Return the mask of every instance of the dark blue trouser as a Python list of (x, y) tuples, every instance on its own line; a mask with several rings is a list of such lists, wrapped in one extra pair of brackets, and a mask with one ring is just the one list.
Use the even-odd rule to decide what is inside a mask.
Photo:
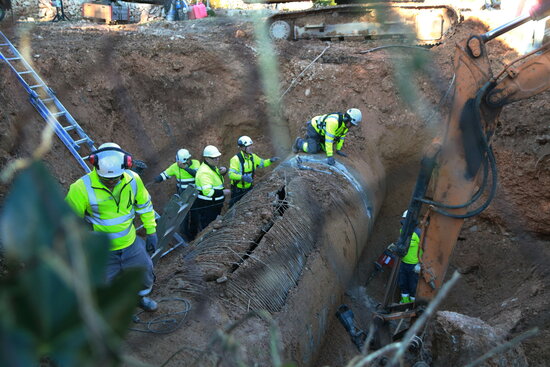
[(180, 226), (180, 233), (185, 237), (188, 242), (192, 241), (196, 237), (198, 230), (199, 225), (198, 220), (198, 216), (193, 213), (194, 209), (198, 208), (197, 199), (195, 201), (183, 220)]
[(150, 256), (147, 252), (145, 246), (145, 242), (141, 237), (137, 236), (133, 244), (123, 249), (111, 251), (109, 255), (106, 272), (106, 278), (107, 282), (111, 282), (115, 276), (127, 269), (132, 268), (142, 268), (145, 270), (144, 277), (144, 289), (138, 293), (142, 296), (149, 294), (150, 292), (155, 278), (153, 270), (153, 264)]
[(198, 231), (201, 231), (209, 225), (213, 221), (214, 221), (221, 212), (223, 207), (224, 201), (222, 200), (215, 201), (211, 200), (205, 200), (197, 198), (195, 202), (197, 203), (197, 208), (193, 210), (197, 216), (199, 226)]
[(408, 264), (401, 262), (399, 270), (399, 276), (398, 278), (399, 282), (399, 286), (401, 290), (401, 293), (405, 294), (409, 294), (409, 296), (415, 297), (416, 291), (419, 276), (415, 271), (414, 273), (414, 268), (416, 264)]
[(321, 151), (322, 150), (321, 143), (324, 139), (324, 137), (317, 132), (313, 127), (311, 124), (311, 120), (307, 123), (306, 136), (305, 141), (308, 145), (307, 149), (308, 149), (307, 153), (311, 154), (315, 154)]

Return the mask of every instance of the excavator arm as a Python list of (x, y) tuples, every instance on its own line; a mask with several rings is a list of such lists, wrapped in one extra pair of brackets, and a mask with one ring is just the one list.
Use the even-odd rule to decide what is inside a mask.
[[(481, 35), (473, 36), (456, 45), (454, 61), (456, 83), (453, 100), (445, 131), (435, 139), (422, 159), (421, 167), (409, 206), (402, 232), (393, 251), (401, 258), (407, 253), (411, 236), (416, 226), (420, 226), (422, 230), (421, 245), (423, 249), (421, 272), (414, 305), (396, 305), (392, 302), (395, 292), (398, 267), (394, 268), (387, 287), (383, 305), (383, 311), (375, 315), (374, 323), (378, 330), (378, 347), (389, 342), (388, 321), (397, 318), (415, 318), (422, 310), (426, 303), (433, 299), (441, 287), (447, 270), (450, 258), (465, 219), (477, 215), (488, 206), (495, 194), (497, 183), (496, 163), (489, 143), (495, 129), (497, 117), (504, 105), (533, 96), (550, 88), (550, 43), (513, 62), (495, 77), (492, 73), (485, 45), (489, 41), (530, 20), (538, 20), (550, 15), (550, 0), (533, 7), (530, 13), (494, 30)], [(428, 187), (433, 188), (432, 198), (428, 198)], [(520, 61), (524, 61), (519, 67), (513, 66)]]

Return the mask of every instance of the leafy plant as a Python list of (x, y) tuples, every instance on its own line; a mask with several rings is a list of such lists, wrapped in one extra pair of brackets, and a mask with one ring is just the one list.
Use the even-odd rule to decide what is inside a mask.
[(122, 336), (126, 330), (137, 302), (137, 293), (141, 286), (142, 272), (137, 270), (125, 272), (108, 286), (103, 280), (109, 252), (109, 242), (106, 236), (90, 232), (64, 201), (60, 188), (42, 163), (35, 161), (16, 176), (0, 216), (0, 236), (9, 275), (0, 280), (0, 365), (13, 366), (33, 366), (43, 359), (56, 366), (78, 366), (117, 365), (120, 360), (118, 350)]

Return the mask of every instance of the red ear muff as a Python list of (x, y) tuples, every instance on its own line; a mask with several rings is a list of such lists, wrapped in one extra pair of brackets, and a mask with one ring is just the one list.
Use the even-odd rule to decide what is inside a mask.
[(132, 156), (127, 152), (121, 149), (113, 147), (107, 147), (95, 151), (91, 153), (88, 157), (89, 162), (95, 167), (99, 170), (99, 160), (98, 153), (104, 152), (107, 151), (117, 151), (123, 153), (124, 153), (123, 162), (123, 164), (121, 168), (126, 169), (130, 169), (133, 165)]
[(89, 161), (94, 167), (99, 168), (98, 165), (98, 158), (96, 154), (90, 154), (88, 158)]
[(133, 165), (133, 163), (131, 155), (125, 154), (124, 159), (124, 169), (130, 169)]

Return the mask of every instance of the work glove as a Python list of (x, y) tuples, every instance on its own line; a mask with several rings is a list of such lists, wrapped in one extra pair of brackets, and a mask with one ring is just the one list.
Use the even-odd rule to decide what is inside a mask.
[(337, 150), (336, 153), (337, 154), (344, 157), (345, 157), (349, 156), (344, 152), (340, 150)]
[(421, 270), (421, 266), (420, 263), (417, 263), (414, 268), (414, 272), (418, 274), (419, 274)]
[(252, 183), (253, 181), (252, 175), (250, 174), (243, 174), (242, 177), (242, 181), (249, 183)]
[(163, 181), (162, 175), (159, 175), (155, 177), (154, 180), (155, 183), (159, 183)]
[(147, 251), (150, 255), (154, 253), (156, 250), (158, 243), (158, 238), (156, 233), (151, 233), (153, 234), (148, 234), (146, 237), (146, 249)]
[(221, 175), (225, 175), (227, 172), (227, 168), (223, 166), (222, 166), (218, 168), (220, 169), (219, 170)]
[(280, 158), (276, 156), (271, 158), (270, 157), (270, 162), (273, 163), (279, 161), (280, 159)]
[(335, 163), (335, 161), (334, 157), (330, 156), (332, 157), (327, 157), (326, 162), (327, 160), (327, 164), (332, 165), (336, 164)]

